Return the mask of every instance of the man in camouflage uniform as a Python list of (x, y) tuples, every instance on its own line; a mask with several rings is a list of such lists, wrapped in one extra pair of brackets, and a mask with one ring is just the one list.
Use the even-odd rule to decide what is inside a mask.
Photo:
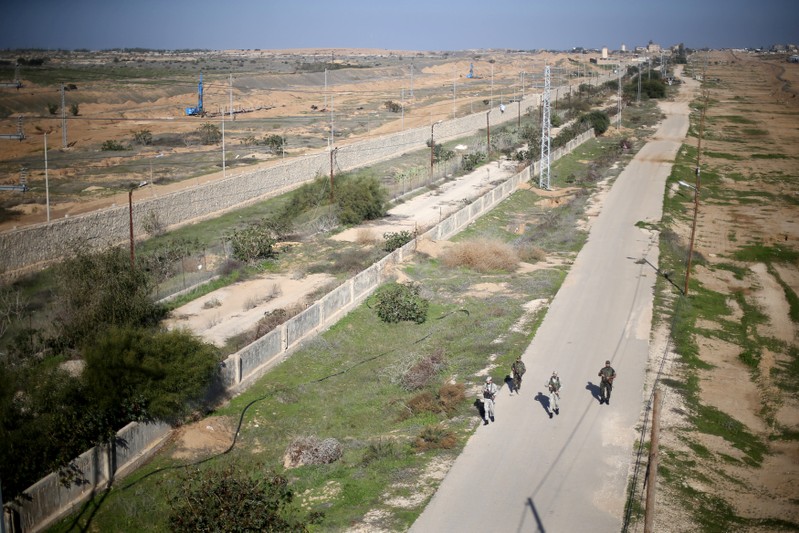
[(483, 391), (484, 419), (484, 425), (488, 425), (489, 419), (494, 423), (494, 405), (496, 393), (498, 392), (498, 388), (496, 384), (494, 384), (491, 376), (487, 376)]
[(525, 365), (522, 361), (520, 355), (512, 365), (512, 373), (513, 387), (515, 391), (519, 394), (519, 392), (522, 380), (522, 377), (526, 371)]
[(560, 379), (556, 371), (553, 371), (552, 375), (546, 385), (549, 391), (549, 396), (550, 418), (552, 418), (552, 412), (559, 415), (559, 400), (560, 398), (559, 393), (561, 389), (561, 384)]
[(601, 379), (600, 386), (600, 397), (599, 402), (600, 404), (604, 403), (609, 405), (609, 401), (612, 391), (613, 381), (616, 376), (616, 371), (612, 368), (609, 360), (607, 360), (604, 367), (600, 369), (598, 375)]

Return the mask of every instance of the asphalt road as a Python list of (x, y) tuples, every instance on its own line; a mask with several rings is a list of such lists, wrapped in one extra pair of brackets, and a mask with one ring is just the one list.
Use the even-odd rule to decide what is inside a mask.
[[(643, 389), (648, 356), (654, 285), (658, 260), (657, 234), (635, 226), (638, 221), (660, 221), (665, 182), (688, 127), (688, 105), (697, 84), (687, 79), (676, 101), (661, 104), (666, 116), (653, 137), (614, 182), (590, 231), (590, 236), (547, 312), (545, 320), (523, 356), (527, 371), (519, 396), (502, 387), (496, 404), (496, 422), (478, 429), (411, 530), (416, 533), (461, 532), (618, 532), (622, 526), (628, 474), (637, 436), (635, 426), (650, 391)], [(540, 398), (546, 394), (544, 385), (553, 370), (558, 370), (563, 385), (560, 414), (550, 418)], [(608, 358), (617, 372), (610, 405), (598, 404), (598, 372)], [(497, 368), (492, 373), (496, 382), (501, 383), (509, 369)]]

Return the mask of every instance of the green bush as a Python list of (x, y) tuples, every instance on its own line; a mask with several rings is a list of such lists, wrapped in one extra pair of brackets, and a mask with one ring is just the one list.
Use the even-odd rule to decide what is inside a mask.
[(385, 322), (394, 323), (402, 321), (411, 321), (422, 324), (426, 319), (429, 304), (428, 300), (420, 297), (420, 287), (415, 284), (402, 284), (391, 282), (379, 288), (375, 294), (377, 315)]
[(414, 237), (413, 233), (409, 231), (401, 231), (399, 232), (387, 232), (383, 234), (384, 241), (383, 250), (390, 253), (400, 248), (412, 240)]
[(338, 181), (335, 190), (335, 197), (337, 213), (340, 223), (347, 225), (355, 225), (367, 220), (373, 220), (384, 216), (388, 206), (388, 195), (377, 179), (369, 176), (359, 176)]
[(606, 113), (602, 111), (593, 111), (581, 117), (581, 120), (589, 123), (594, 130), (597, 136), (602, 135), (610, 126), (610, 119)]
[(272, 238), (270, 230), (262, 224), (254, 223), (242, 229), (234, 229), (232, 233), (227, 238), (232, 247), (232, 254), (235, 259), (246, 262), (273, 257), (274, 253), (273, 245), (277, 242)]
[(486, 154), (482, 152), (477, 152), (465, 155), (462, 160), (462, 169), (467, 172), (471, 172), (481, 163), (485, 160)]
[(293, 494), (285, 477), (269, 472), (263, 473), (263, 468), (253, 468), (249, 477), (238, 474), (231, 466), (223, 470), (204, 470), (194, 467), (183, 475), (174, 492), (169, 496), (170, 512), (169, 516), (170, 530), (177, 532), (217, 531), (222, 530), (234, 532), (266, 531), (276, 533), (306, 533), (310, 524), (319, 522), (321, 515), (314, 513), (305, 518), (296, 517), (292, 506)]
[(107, 140), (102, 143), (101, 148), (102, 151), (120, 151), (127, 150), (125, 146), (117, 141), (113, 140)]

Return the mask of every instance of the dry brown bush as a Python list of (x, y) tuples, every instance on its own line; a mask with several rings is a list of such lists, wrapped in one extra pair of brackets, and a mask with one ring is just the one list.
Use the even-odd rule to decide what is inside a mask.
[(409, 391), (420, 389), (428, 385), (429, 382), (444, 365), (445, 361), (445, 353), (443, 348), (438, 348), (431, 354), (422, 358), (409, 368), (402, 377), (401, 382), (402, 387)]
[(517, 255), (522, 261), (533, 264), (546, 259), (547, 255), (545, 251), (529, 242), (525, 242), (516, 246)]
[(284, 465), (288, 468), (304, 465), (312, 465), (327, 464), (337, 461), (343, 454), (343, 450), (339, 441), (333, 438), (328, 438), (320, 441), (317, 437), (311, 436), (304, 436), (293, 439), (286, 451), (284, 458)]
[(457, 409), (458, 405), (465, 399), (465, 388), (463, 384), (459, 383), (446, 383), (439, 388), (439, 402), (443, 410), (449, 415), (453, 414)]
[(372, 245), (377, 243), (380, 239), (376, 236), (374, 231), (368, 228), (359, 228), (356, 233), (356, 243), (363, 245)]
[(449, 248), (442, 254), (441, 259), (444, 264), (449, 267), (465, 267), (480, 272), (513, 271), (518, 267), (519, 257), (512, 246), (504, 242), (483, 238), (479, 238), (461, 242)]
[(414, 414), (419, 414), (425, 412), (437, 413), (441, 411), (441, 407), (437, 398), (429, 391), (423, 391), (410, 399), (407, 403), (409, 410)]

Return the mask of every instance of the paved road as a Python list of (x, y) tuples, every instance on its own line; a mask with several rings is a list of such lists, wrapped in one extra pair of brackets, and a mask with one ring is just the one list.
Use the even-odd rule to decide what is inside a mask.
[[(412, 529), (416, 533), (450, 532), (616, 532), (621, 530), (629, 466), (636, 436), (635, 427), (646, 395), (643, 386), (648, 354), (655, 268), (639, 261), (645, 257), (653, 266), (658, 264), (657, 236), (635, 226), (637, 222), (660, 220), (665, 180), (688, 127), (688, 103), (697, 84), (687, 79), (677, 100), (662, 105), (666, 117), (653, 138), (619, 176), (604, 201), (602, 210), (591, 229), (589, 238), (554, 300), (535, 338), (522, 357), (528, 369), (520, 395), (511, 395), (504, 386), (497, 402), (496, 423), (479, 428)], [(559, 371), (563, 386), (560, 414), (550, 420), (538, 396), (553, 369)], [(598, 405), (598, 371), (609, 358), (618, 374), (610, 405)], [(493, 371), (495, 380), (504, 378), (507, 368)]]

